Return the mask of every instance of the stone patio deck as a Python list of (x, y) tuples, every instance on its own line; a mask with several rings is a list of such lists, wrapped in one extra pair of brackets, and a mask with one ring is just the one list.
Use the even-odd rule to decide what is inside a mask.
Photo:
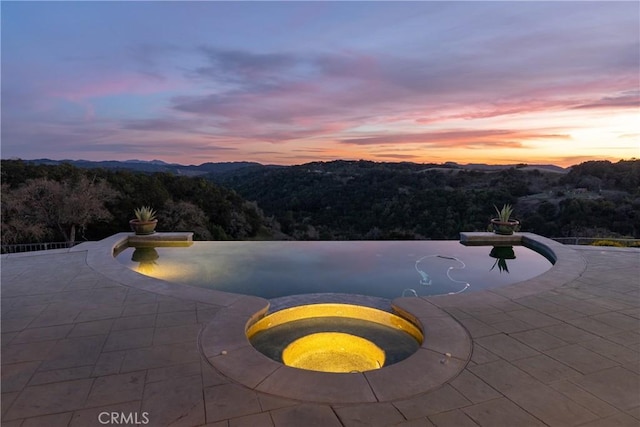
[[(454, 318), (471, 339), (472, 351), (469, 360), (455, 359), (457, 374), (434, 386), (409, 392), (401, 388), (403, 381), (416, 385), (429, 382), (429, 370), (440, 364), (437, 349), (425, 349), (412, 368), (395, 370), (391, 387), (384, 387), (365, 375), (363, 386), (374, 391), (365, 398), (371, 402), (329, 402), (308, 397), (331, 381), (332, 374), (311, 375), (308, 383), (263, 371), (256, 386), (226, 372), (207, 355), (207, 346), (198, 341), (230, 315), (231, 307), (261, 307), (260, 299), (168, 284), (139, 275), (117, 264), (95, 243), (86, 243), (73, 249), (2, 256), (2, 361), (2, 426), (102, 426), (105, 412), (134, 416), (128, 425), (140, 425), (148, 418), (150, 426), (477, 426), (640, 426), (640, 250), (570, 246), (557, 249), (562, 252), (553, 272), (517, 285), (482, 292), (428, 298), (404, 299), (397, 304), (412, 315), (425, 309), (438, 315), (428, 316), (434, 340), (439, 319)], [(231, 359), (238, 366), (246, 366), (247, 376), (253, 378), (264, 362), (249, 352), (240, 352)], [(343, 393), (344, 385), (338, 380), (334, 386)], [(285, 397), (285, 390), (299, 390)]]

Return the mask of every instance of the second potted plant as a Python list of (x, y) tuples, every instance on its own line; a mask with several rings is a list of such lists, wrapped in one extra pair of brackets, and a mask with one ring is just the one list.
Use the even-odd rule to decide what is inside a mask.
[(513, 212), (513, 207), (509, 204), (504, 204), (502, 209), (498, 209), (494, 204), (494, 207), (499, 217), (491, 219), (491, 225), (493, 230), (496, 234), (507, 235), (511, 235), (515, 231), (519, 230), (519, 221), (510, 218)]
[(132, 231), (134, 231), (136, 235), (147, 235), (155, 233), (155, 229), (157, 224), (156, 214), (155, 210), (148, 206), (142, 206), (142, 207), (134, 209), (135, 219), (130, 220), (130, 224)]

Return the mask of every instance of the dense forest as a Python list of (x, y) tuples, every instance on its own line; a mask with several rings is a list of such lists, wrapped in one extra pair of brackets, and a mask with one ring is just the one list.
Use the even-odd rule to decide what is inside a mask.
[[(18, 160), (3, 160), (1, 165), (2, 189), (2, 244), (45, 241), (76, 240), (97, 240), (118, 232), (129, 231), (128, 221), (134, 217), (134, 208), (149, 205), (158, 211), (158, 231), (194, 231), (196, 239), (275, 239), (282, 238), (276, 223), (265, 216), (255, 203), (245, 200), (234, 191), (217, 185), (203, 178), (178, 176), (167, 173), (146, 173), (127, 170), (83, 169), (68, 164), (56, 165), (35, 164)], [(68, 229), (78, 229), (74, 240)]]
[(551, 237), (575, 236), (592, 237), (640, 237), (640, 160), (613, 162), (593, 161), (573, 166), (569, 171), (520, 165), (507, 168), (467, 168), (454, 164), (436, 165), (358, 161), (317, 162), (298, 166), (280, 167), (247, 164), (193, 177), (166, 172), (158, 173), (118, 169), (76, 167), (70, 164), (49, 165), (17, 160), (2, 160), (2, 244), (62, 240), (96, 240), (127, 229), (135, 207), (150, 205), (159, 211), (159, 231), (194, 230), (196, 239), (456, 239), (460, 231), (484, 231), (494, 213), (494, 205), (512, 204), (523, 230)]
[(256, 203), (280, 223), (282, 231), (298, 239), (455, 239), (460, 231), (484, 231), (494, 213), (494, 205), (513, 204), (516, 216), (522, 223), (522, 230), (552, 237), (573, 236), (640, 237), (640, 160), (614, 162), (594, 161), (574, 166), (565, 174), (553, 169), (531, 167), (520, 165), (503, 170), (461, 168), (456, 165), (420, 165), (412, 163), (378, 163), (366, 161), (348, 161), (320, 162), (283, 168), (252, 167), (210, 177)]

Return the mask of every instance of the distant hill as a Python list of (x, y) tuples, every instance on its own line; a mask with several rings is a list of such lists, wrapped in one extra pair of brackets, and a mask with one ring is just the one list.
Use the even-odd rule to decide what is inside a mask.
[(443, 172), (461, 171), (490, 172), (497, 172), (510, 169), (517, 169), (523, 171), (531, 171), (536, 170), (542, 173), (567, 174), (571, 168), (564, 168), (554, 165), (499, 165), (477, 164), (469, 164), (463, 165), (455, 164), (451, 162), (448, 162), (443, 165), (434, 166), (423, 169), (418, 172), (442, 171)]
[[(4, 166), (2, 172), (3, 182), (13, 187), (30, 178), (39, 176), (37, 170), (51, 167), (68, 174), (68, 165), (54, 166), (62, 162), (82, 168), (101, 168), (96, 176), (112, 176), (122, 194), (135, 182), (168, 183), (172, 185), (130, 193), (129, 202), (116, 217), (125, 219), (135, 204), (147, 203), (160, 207), (169, 199), (191, 202), (201, 208), (211, 220), (210, 233), (223, 235), (215, 226), (219, 225), (227, 237), (238, 238), (252, 237), (264, 228), (274, 235), (277, 230), (297, 240), (410, 239), (455, 239), (461, 230), (484, 231), (494, 212), (494, 205), (513, 204), (515, 217), (521, 221), (522, 230), (549, 236), (615, 237), (640, 235), (640, 160), (583, 162), (566, 169), (554, 165), (536, 164), (489, 165), (483, 164), (384, 162), (339, 160), (314, 162), (290, 166), (265, 165), (252, 162), (207, 163), (199, 165), (182, 165), (163, 162), (134, 160), (121, 162), (58, 161), (39, 159), (24, 162), (27, 167), (15, 161), (13, 172)], [(236, 228), (236, 214), (219, 211), (227, 205), (224, 197), (238, 198), (239, 216), (252, 219), (240, 223), (256, 226)], [(198, 190), (205, 181), (212, 181), (216, 188), (233, 190), (223, 197), (203, 195)], [(156, 177), (152, 172), (163, 172)]]
[[(105, 202), (104, 207), (110, 214), (94, 220), (84, 228), (78, 228), (80, 239), (99, 240), (115, 233), (130, 230), (129, 221), (133, 216), (134, 209), (143, 206), (150, 206), (157, 211), (158, 231), (193, 231), (195, 240), (260, 239), (287, 239), (291, 238), (280, 232), (278, 223), (266, 217), (257, 205), (243, 198), (235, 192), (201, 177), (180, 176), (173, 173), (151, 173), (130, 168), (141, 168), (147, 171), (157, 167), (169, 172), (175, 165), (169, 165), (163, 162), (72, 162), (62, 162), (43, 159), (39, 161), (5, 160), (0, 161), (2, 192), (2, 244), (27, 243), (35, 241), (60, 241), (67, 238), (63, 231), (69, 217), (75, 215), (80, 193), (58, 200), (59, 189), (72, 188), (85, 177), (92, 183), (102, 183), (118, 195)], [(29, 200), (39, 200), (48, 196), (46, 208), (58, 207), (59, 213), (53, 214), (54, 219), (38, 210), (33, 213), (35, 209)], [(239, 167), (233, 164), (202, 164), (204, 172)], [(49, 185), (39, 184), (39, 180), (46, 180)], [(86, 198), (82, 202), (100, 202)], [(58, 186), (53, 183), (64, 183)]]
[(454, 239), (461, 230), (484, 231), (494, 212), (494, 205), (512, 204), (524, 230), (548, 236), (614, 236), (618, 235), (636, 236), (640, 231), (640, 219), (636, 213), (640, 202), (640, 160), (614, 163), (603, 161), (587, 162), (565, 169), (552, 165), (497, 165), (477, 164), (463, 165), (451, 162), (440, 164), (419, 164), (407, 162), (383, 162), (339, 160), (276, 168), (250, 167), (205, 177), (223, 186), (233, 189), (244, 198), (256, 202), (267, 216), (277, 220), (283, 232), (297, 239), (351, 240), (356, 239)]
[(184, 165), (173, 163), (169, 163), (159, 160), (146, 161), (140, 160), (114, 161), (116, 160), (99, 161), (77, 160), (69, 160), (33, 159), (35, 160), (24, 160), (30, 163), (38, 164), (57, 165), (65, 163), (71, 164), (77, 167), (86, 169), (101, 168), (111, 170), (130, 170), (151, 173), (164, 172), (184, 176), (196, 176), (208, 174), (214, 174), (225, 173), (251, 166), (264, 166), (259, 163), (253, 162), (222, 162), (214, 163), (210, 162), (197, 165)]
[(520, 169), (524, 171), (529, 170), (538, 170), (541, 172), (546, 172), (567, 173), (570, 168), (564, 168), (551, 164), (512, 164), (496, 165), (481, 163), (460, 164), (453, 162), (447, 162), (442, 166), (449, 168), (457, 168), (466, 170), (483, 171), (497, 171), (511, 169), (511, 168)]
[(494, 165), (481, 163), (461, 164), (454, 162), (448, 162), (441, 164), (421, 164), (409, 162), (390, 162), (350, 161), (340, 160), (325, 162), (312, 162), (300, 165), (289, 166), (267, 165), (255, 162), (240, 161), (234, 162), (209, 162), (198, 165), (183, 165), (175, 163), (168, 163), (161, 160), (144, 161), (135, 159), (123, 161), (108, 160), (104, 161), (72, 160), (68, 159), (60, 160), (45, 159), (23, 160), (30, 163), (54, 165), (66, 163), (85, 169), (98, 168), (113, 170), (125, 169), (150, 173), (163, 172), (186, 176), (196, 176), (208, 174), (225, 174), (234, 175), (263, 169), (304, 167), (317, 171), (329, 172), (337, 170), (341, 171), (354, 165), (359, 169), (368, 168), (383, 168), (393, 170), (412, 170), (418, 172), (434, 170), (499, 171), (514, 168), (524, 170), (537, 170), (544, 172), (566, 173), (571, 169), (549, 164), (518, 164)]

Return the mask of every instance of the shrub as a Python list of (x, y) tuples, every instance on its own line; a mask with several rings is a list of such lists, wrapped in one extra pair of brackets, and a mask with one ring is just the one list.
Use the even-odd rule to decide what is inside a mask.
[(603, 246), (622, 247), (626, 247), (623, 243), (615, 241), (609, 240), (597, 240), (590, 244), (593, 246)]

